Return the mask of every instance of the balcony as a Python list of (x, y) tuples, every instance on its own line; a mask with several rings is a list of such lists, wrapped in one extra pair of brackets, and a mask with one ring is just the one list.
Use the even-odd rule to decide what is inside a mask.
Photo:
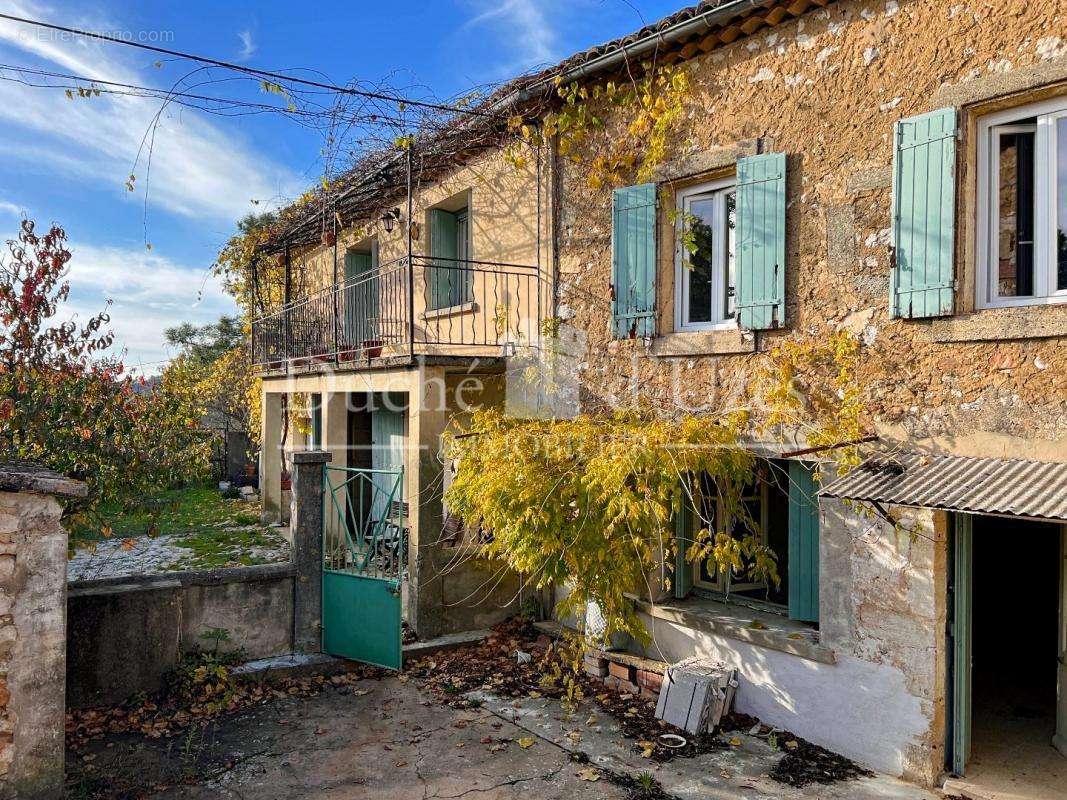
[(417, 359), (501, 358), (518, 348), (538, 344), (544, 310), (551, 298), (538, 266), (414, 256), (379, 265), (342, 284), (337, 284), (293, 302), (252, 322), (252, 364), (264, 373), (298, 370), (330, 365), (342, 370), (413, 363)]

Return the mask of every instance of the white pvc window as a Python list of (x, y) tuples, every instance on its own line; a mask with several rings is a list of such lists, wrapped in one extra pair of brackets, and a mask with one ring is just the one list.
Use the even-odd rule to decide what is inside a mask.
[(1067, 98), (1062, 98), (990, 115), (979, 121), (978, 156), (978, 180), (977, 305), (982, 308), (1067, 302)]
[[(675, 296), (675, 328), (680, 331), (705, 330), (735, 326), (735, 264), (736, 197), (733, 178), (684, 189), (677, 194)], [(687, 241), (693, 244), (693, 250), (686, 246)]]

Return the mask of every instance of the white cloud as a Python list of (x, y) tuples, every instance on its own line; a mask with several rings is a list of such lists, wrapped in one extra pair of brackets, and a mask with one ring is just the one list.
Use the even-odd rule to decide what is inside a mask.
[(514, 48), (515, 57), (512, 62), (501, 67), (501, 72), (512, 72), (545, 65), (558, 59), (556, 31), (548, 21), (553, 12), (551, 7), (554, 3), (535, 0), (472, 0), (470, 4), (474, 7), (476, 14), (463, 25), (461, 31), (481, 27), (488, 27), (493, 29)]
[(237, 32), (237, 34), (242, 46), (238, 56), (238, 60), (245, 60), (251, 57), (257, 51), (257, 46), (254, 40), (251, 30), (247, 29)]
[[(298, 194), (304, 182), (290, 170), (275, 163), (241, 139), (227, 122), (225, 129), (201, 113), (176, 107), (168, 108), (150, 140), (153, 119), (159, 109), (158, 101), (115, 95), (67, 100), (61, 91), (35, 88), (4, 80), (0, 84), (0, 117), (5, 127), (5, 137), (31, 141), (57, 173), (62, 173), (73, 158), (80, 163), (80, 171), (100, 181), (111, 181), (119, 195), (143, 144), (151, 149), (151, 174), (143, 157), (137, 171), (135, 199), (141, 199), (147, 183), (151, 207), (157, 205), (186, 216), (232, 222), (252, 209), (251, 198), (263, 201)], [(125, 53), (116, 53), (116, 46), (83, 40), (43, 36), (14, 22), (0, 21), (0, 44), (7, 60), (25, 64), (31, 56), (53, 70), (131, 84), (151, 84), (157, 76), (130, 67)], [(31, 11), (16, 1), (0, 5), (15, 14), (47, 18), (54, 15), (37, 7)]]
[(207, 268), (178, 264), (167, 258), (141, 249), (73, 244), (68, 278), (72, 295), (59, 316), (65, 319), (75, 317), (83, 322), (104, 310), (108, 299), (114, 302), (107, 312), (112, 319), (108, 327), (115, 332), (115, 352), (127, 351), (126, 364), (132, 367), (143, 363), (145, 372), (155, 372), (163, 365), (158, 362), (175, 355), (164, 346), (164, 330), (183, 321), (203, 324), (216, 321), (221, 314), (235, 314), (236, 307), (217, 279), (209, 275)]
[(13, 216), (16, 217), (22, 217), (25, 212), (24, 207), (6, 200), (0, 199), (0, 214)]

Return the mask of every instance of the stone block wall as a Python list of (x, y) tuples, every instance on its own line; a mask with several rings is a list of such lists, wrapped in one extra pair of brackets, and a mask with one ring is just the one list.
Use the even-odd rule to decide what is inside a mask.
[(58, 798), (63, 788), (64, 770), (67, 537), (60, 523), (62, 508), (56, 497), (83, 495), (84, 486), (38, 468), (0, 464), (0, 798)]
[[(589, 343), (578, 367), (586, 407), (627, 405), (635, 395), (671, 407), (677, 397), (693, 408), (747, 407), (762, 354), (786, 340), (822, 339), (834, 330), (851, 330), (864, 345), (858, 374), (871, 420), (883, 438), (966, 455), (1064, 460), (1067, 309), (1063, 304), (975, 311), (975, 120), (987, 110), (1067, 94), (1067, 16), (1062, 3), (901, 0), (838, 0), (680, 63), (693, 86), (684, 99), (684, 115), (655, 174), (659, 197), (656, 273), (656, 337), (649, 341), (611, 339), (611, 187), (591, 181), (592, 165), (614, 135), (623, 135), (632, 111), (594, 107), (605, 119), (604, 129), (559, 162), (559, 315)], [(761, 151), (787, 154), (785, 327), (752, 335), (730, 330), (678, 334), (674, 324), (676, 226), (669, 214), (680, 188), (732, 175), (737, 157)], [(903, 320), (890, 317), (893, 130), (898, 120), (948, 106), (960, 110), (959, 181), (956, 227), (956, 315), (938, 320)], [(635, 174), (625, 174), (616, 185), (640, 182)]]

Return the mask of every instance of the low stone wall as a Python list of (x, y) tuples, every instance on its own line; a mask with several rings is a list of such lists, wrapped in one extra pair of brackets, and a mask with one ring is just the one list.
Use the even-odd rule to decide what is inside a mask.
[(294, 594), (297, 572), (291, 563), (231, 569), (177, 573), (74, 582), (69, 585), (67, 605), (67, 705), (72, 708), (117, 703), (138, 692), (149, 692), (160, 688), (163, 676), (177, 664), (182, 652), (196, 646), (215, 646), (200, 637), (210, 629), (225, 629), (231, 638), (221, 646), (225, 650), (241, 648), (250, 660), (294, 652)]

